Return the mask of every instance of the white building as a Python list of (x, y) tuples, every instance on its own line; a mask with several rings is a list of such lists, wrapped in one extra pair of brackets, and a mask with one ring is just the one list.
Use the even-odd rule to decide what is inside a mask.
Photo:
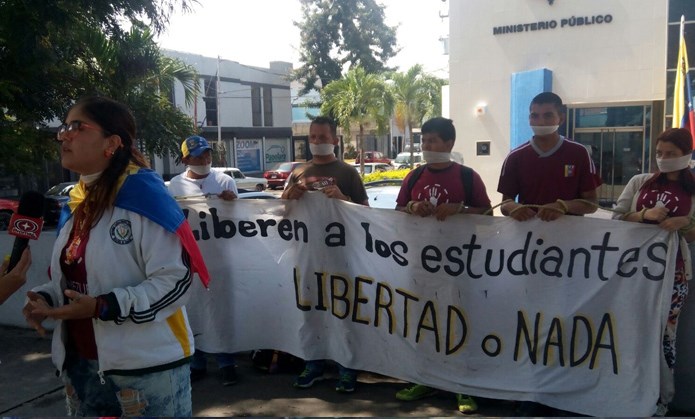
[(553, 91), (562, 97), (567, 106), (567, 121), (560, 129), (562, 134), (587, 145), (604, 181), (600, 194), (601, 201), (606, 204), (617, 199), (623, 187), (634, 174), (650, 171), (653, 141), (664, 128), (670, 126), (671, 102), (678, 48), (679, 21), (682, 14), (686, 17), (686, 42), (695, 53), (695, 0), (538, 0), (460, 0), (450, 2), (449, 12), (450, 28), (450, 113), (459, 134), (455, 149), (463, 154), (466, 162), (481, 174), (494, 204), (502, 198), (496, 191), (501, 165), (508, 152), (533, 136), (528, 124), (528, 110), (531, 99), (540, 92)]
[[(199, 128), (198, 134), (206, 138), (214, 149), (212, 165), (226, 167), (239, 167), (243, 172), (259, 173), (279, 162), (291, 161), (292, 116), (289, 75), (293, 64), (285, 62), (271, 62), (268, 68), (249, 66), (234, 61), (163, 49), (164, 54), (194, 67), (199, 75), (202, 94), (191, 107), (186, 105), (182, 86), (178, 84), (172, 101), (184, 112), (194, 118)], [(184, 167), (167, 158), (157, 158), (153, 166), (167, 179), (183, 171)]]

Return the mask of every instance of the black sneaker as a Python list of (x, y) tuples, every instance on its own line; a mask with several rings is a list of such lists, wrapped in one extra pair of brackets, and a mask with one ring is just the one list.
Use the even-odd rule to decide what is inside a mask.
[(237, 376), (234, 365), (232, 365), (221, 368), (222, 376), (222, 386), (229, 386), (233, 385), (237, 383)]
[(190, 379), (191, 383), (199, 381), (203, 378), (204, 378), (207, 373), (207, 369), (202, 369), (190, 368)]
[(549, 411), (548, 407), (542, 404), (536, 402), (526, 401), (520, 401), (516, 407), (515, 412), (515, 417), (539, 417), (548, 416)]

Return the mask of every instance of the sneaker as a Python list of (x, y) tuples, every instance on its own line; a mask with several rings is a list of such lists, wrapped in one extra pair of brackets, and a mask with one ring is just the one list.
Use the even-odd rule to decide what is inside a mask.
[(460, 413), (466, 414), (473, 413), (477, 411), (478, 407), (476, 401), (470, 396), (462, 394), (457, 394), (456, 396), (458, 409)]
[(310, 388), (316, 382), (324, 380), (323, 371), (312, 369), (307, 367), (296, 379), (293, 386), (297, 388)]
[(515, 409), (515, 417), (533, 417), (548, 416), (548, 411), (547, 407), (539, 403), (528, 401), (520, 401)]
[(191, 383), (199, 381), (203, 378), (204, 378), (207, 373), (207, 369), (202, 369), (190, 368), (190, 379)]
[(234, 364), (226, 367), (221, 368), (222, 378), (222, 386), (229, 386), (233, 385), (237, 383), (237, 376)]
[(422, 385), (416, 384), (409, 387), (401, 390), (396, 393), (396, 399), (403, 401), (412, 401), (417, 400), (431, 396), (437, 393), (439, 390), (429, 387)]
[(356, 375), (349, 373), (342, 373), (336, 385), (335, 390), (340, 393), (351, 393), (355, 391), (356, 383)]

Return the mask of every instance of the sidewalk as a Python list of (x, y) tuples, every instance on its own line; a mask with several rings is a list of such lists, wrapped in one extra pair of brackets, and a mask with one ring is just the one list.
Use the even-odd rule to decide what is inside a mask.
[[(238, 354), (238, 367), (239, 383), (229, 387), (223, 387), (216, 367), (211, 360), (208, 375), (193, 386), (193, 410), (195, 416), (273, 416), (277, 417), (298, 416), (327, 416), (331, 417), (352, 416), (408, 417), (461, 416), (456, 409), (455, 397), (452, 393), (442, 392), (430, 398), (413, 402), (401, 402), (395, 399), (395, 393), (407, 385), (402, 381), (370, 373), (360, 373), (357, 391), (352, 394), (339, 394), (334, 391), (336, 372), (329, 369), (327, 380), (317, 383), (314, 388), (301, 390), (291, 387), (295, 376), (288, 374), (269, 375), (252, 367), (248, 353)], [(55, 376), (55, 370), (50, 360), (50, 338), (41, 338), (31, 330), (0, 326), (0, 416), (29, 417), (64, 416), (66, 412), (60, 379)], [(477, 399), (480, 408), (476, 416), (509, 416), (513, 414), (512, 402), (482, 399)]]

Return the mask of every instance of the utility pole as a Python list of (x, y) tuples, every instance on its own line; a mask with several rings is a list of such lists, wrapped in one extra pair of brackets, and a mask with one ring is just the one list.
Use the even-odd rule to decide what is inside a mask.
[(220, 95), (221, 91), (220, 87), (220, 57), (218, 54), (217, 61), (217, 66), (216, 89), (216, 95), (217, 117), (217, 124), (218, 140), (218, 144), (222, 144), (221, 131), (220, 107)]

